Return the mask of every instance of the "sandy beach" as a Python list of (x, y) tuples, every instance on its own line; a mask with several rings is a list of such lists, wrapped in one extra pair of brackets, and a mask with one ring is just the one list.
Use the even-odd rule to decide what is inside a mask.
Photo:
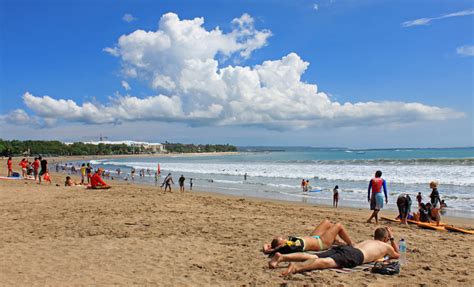
[[(334, 209), (330, 207), (218, 195), (199, 191), (179, 193), (176, 184), (172, 194), (162, 194), (158, 187), (139, 185), (125, 182), (109, 181), (113, 188), (106, 191), (88, 190), (81, 186), (63, 187), (65, 175), (53, 173), (53, 184), (38, 184), (29, 180), (0, 180), (0, 258), (0, 283), (11, 286), (32, 285), (66, 286), (75, 285), (135, 285), (185, 286), (275, 286), (286, 284), (290, 286), (319, 286), (323, 285), (346, 286), (470, 286), (474, 281), (473, 236), (456, 233), (439, 232), (421, 229), (415, 226), (401, 226), (395, 223), (383, 223), (392, 227), (397, 241), (402, 237), (408, 241), (408, 264), (398, 276), (377, 275), (366, 272), (343, 274), (331, 270), (315, 271), (282, 277), (283, 268), (272, 270), (268, 268), (268, 258), (262, 254), (261, 247), (275, 235), (306, 235), (324, 218), (344, 224), (354, 240), (359, 241), (370, 238), (376, 225), (365, 223), (369, 213), (367, 209), (344, 208)], [(467, 228), (472, 227), (468, 220), (456, 218), (443, 218), (444, 222)], [(382, 215), (394, 216), (391, 212), (381, 211)], [(6, 169), (2, 167), (0, 175), (6, 176)]]

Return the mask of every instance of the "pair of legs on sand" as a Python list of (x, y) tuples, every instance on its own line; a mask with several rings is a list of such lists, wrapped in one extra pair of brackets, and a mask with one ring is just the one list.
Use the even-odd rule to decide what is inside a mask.
[[(342, 243), (337, 240), (338, 235), (347, 245), (354, 245), (349, 235), (342, 224), (338, 222), (334, 224), (329, 221), (329, 220), (325, 219), (310, 233), (310, 236), (319, 236), (325, 247), (328, 248), (334, 243)], [(316, 251), (321, 251), (319, 250), (313, 250)]]
[(375, 218), (375, 224), (378, 224), (378, 214), (380, 210), (381, 209), (374, 209), (373, 212), (370, 217), (367, 221), (367, 223), (372, 223), (372, 219)]

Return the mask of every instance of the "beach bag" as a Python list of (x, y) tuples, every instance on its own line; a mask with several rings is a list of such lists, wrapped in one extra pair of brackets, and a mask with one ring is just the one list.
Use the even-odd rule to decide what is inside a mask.
[(372, 268), (371, 272), (374, 273), (385, 275), (390, 275), (399, 274), (400, 272), (400, 265), (398, 261), (393, 262), (387, 263), (379, 262), (375, 263), (374, 267)]
[(17, 172), (12, 172), (11, 177), (20, 177), (20, 174)]
[(51, 178), (48, 172), (46, 172), (43, 177), (44, 180), (47, 181), (51, 181)]

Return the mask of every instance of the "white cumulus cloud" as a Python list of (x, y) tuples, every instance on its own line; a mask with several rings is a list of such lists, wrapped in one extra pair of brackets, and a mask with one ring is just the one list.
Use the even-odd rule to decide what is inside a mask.
[(464, 56), (474, 56), (474, 46), (472, 45), (467, 45), (459, 47), (456, 50), (457, 54)]
[[(399, 125), (422, 121), (441, 120), (463, 117), (464, 114), (450, 109), (417, 103), (391, 102), (340, 103), (331, 99), (326, 93), (319, 91), (316, 84), (304, 82), (300, 79), (310, 65), (294, 52), (275, 60), (268, 60), (254, 66), (222, 65), (231, 57), (246, 58), (251, 56), (252, 52), (266, 45), (271, 32), (267, 30), (256, 30), (252, 16), (245, 14), (231, 22), (232, 28), (227, 34), (217, 28), (208, 31), (203, 27), (204, 19), (180, 20), (176, 14), (169, 13), (162, 16), (157, 31), (138, 30), (120, 37), (116, 45), (105, 50), (120, 59), (126, 76), (146, 82), (156, 92), (154, 96), (143, 97), (115, 95), (107, 103), (89, 102), (78, 103), (69, 99), (56, 99), (49, 96), (35, 96), (27, 91), (22, 98), (27, 107), (46, 122), (55, 120), (96, 124), (117, 123), (139, 121), (184, 122), (190, 125), (211, 125), (258, 126), (270, 129), (295, 129), (318, 126), (338, 127), (371, 125), (376, 124)], [(223, 57), (225, 62), (219, 62)]]
[(428, 18), (421, 18), (413, 20), (406, 21), (401, 24), (402, 27), (410, 27), (414, 26), (427, 25), (431, 23), (433, 21), (439, 20), (447, 18), (474, 15), (474, 9), (470, 9), (466, 10), (463, 10), (458, 12), (446, 14), (438, 17)]

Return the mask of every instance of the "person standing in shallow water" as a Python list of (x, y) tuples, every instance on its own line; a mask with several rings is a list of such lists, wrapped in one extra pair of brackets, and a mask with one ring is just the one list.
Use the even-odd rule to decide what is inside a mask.
[(338, 207), (339, 193), (339, 188), (337, 184), (333, 190), (333, 207), (337, 208)]
[(367, 221), (367, 223), (371, 223), (373, 217), (375, 219), (375, 223), (378, 224), (378, 215), (379, 211), (383, 208), (384, 202), (383, 203), (384, 198), (381, 192), (383, 187), (385, 198), (385, 202), (387, 205), (388, 201), (386, 183), (382, 177), (382, 173), (379, 169), (375, 174), (375, 177), (371, 179), (368, 188), (368, 202), (370, 202), (370, 209), (374, 211)]
[(185, 178), (182, 174), (178, 180), (180, 188), (180, 191), (183, 192), (184, 192), (184, 186)]

